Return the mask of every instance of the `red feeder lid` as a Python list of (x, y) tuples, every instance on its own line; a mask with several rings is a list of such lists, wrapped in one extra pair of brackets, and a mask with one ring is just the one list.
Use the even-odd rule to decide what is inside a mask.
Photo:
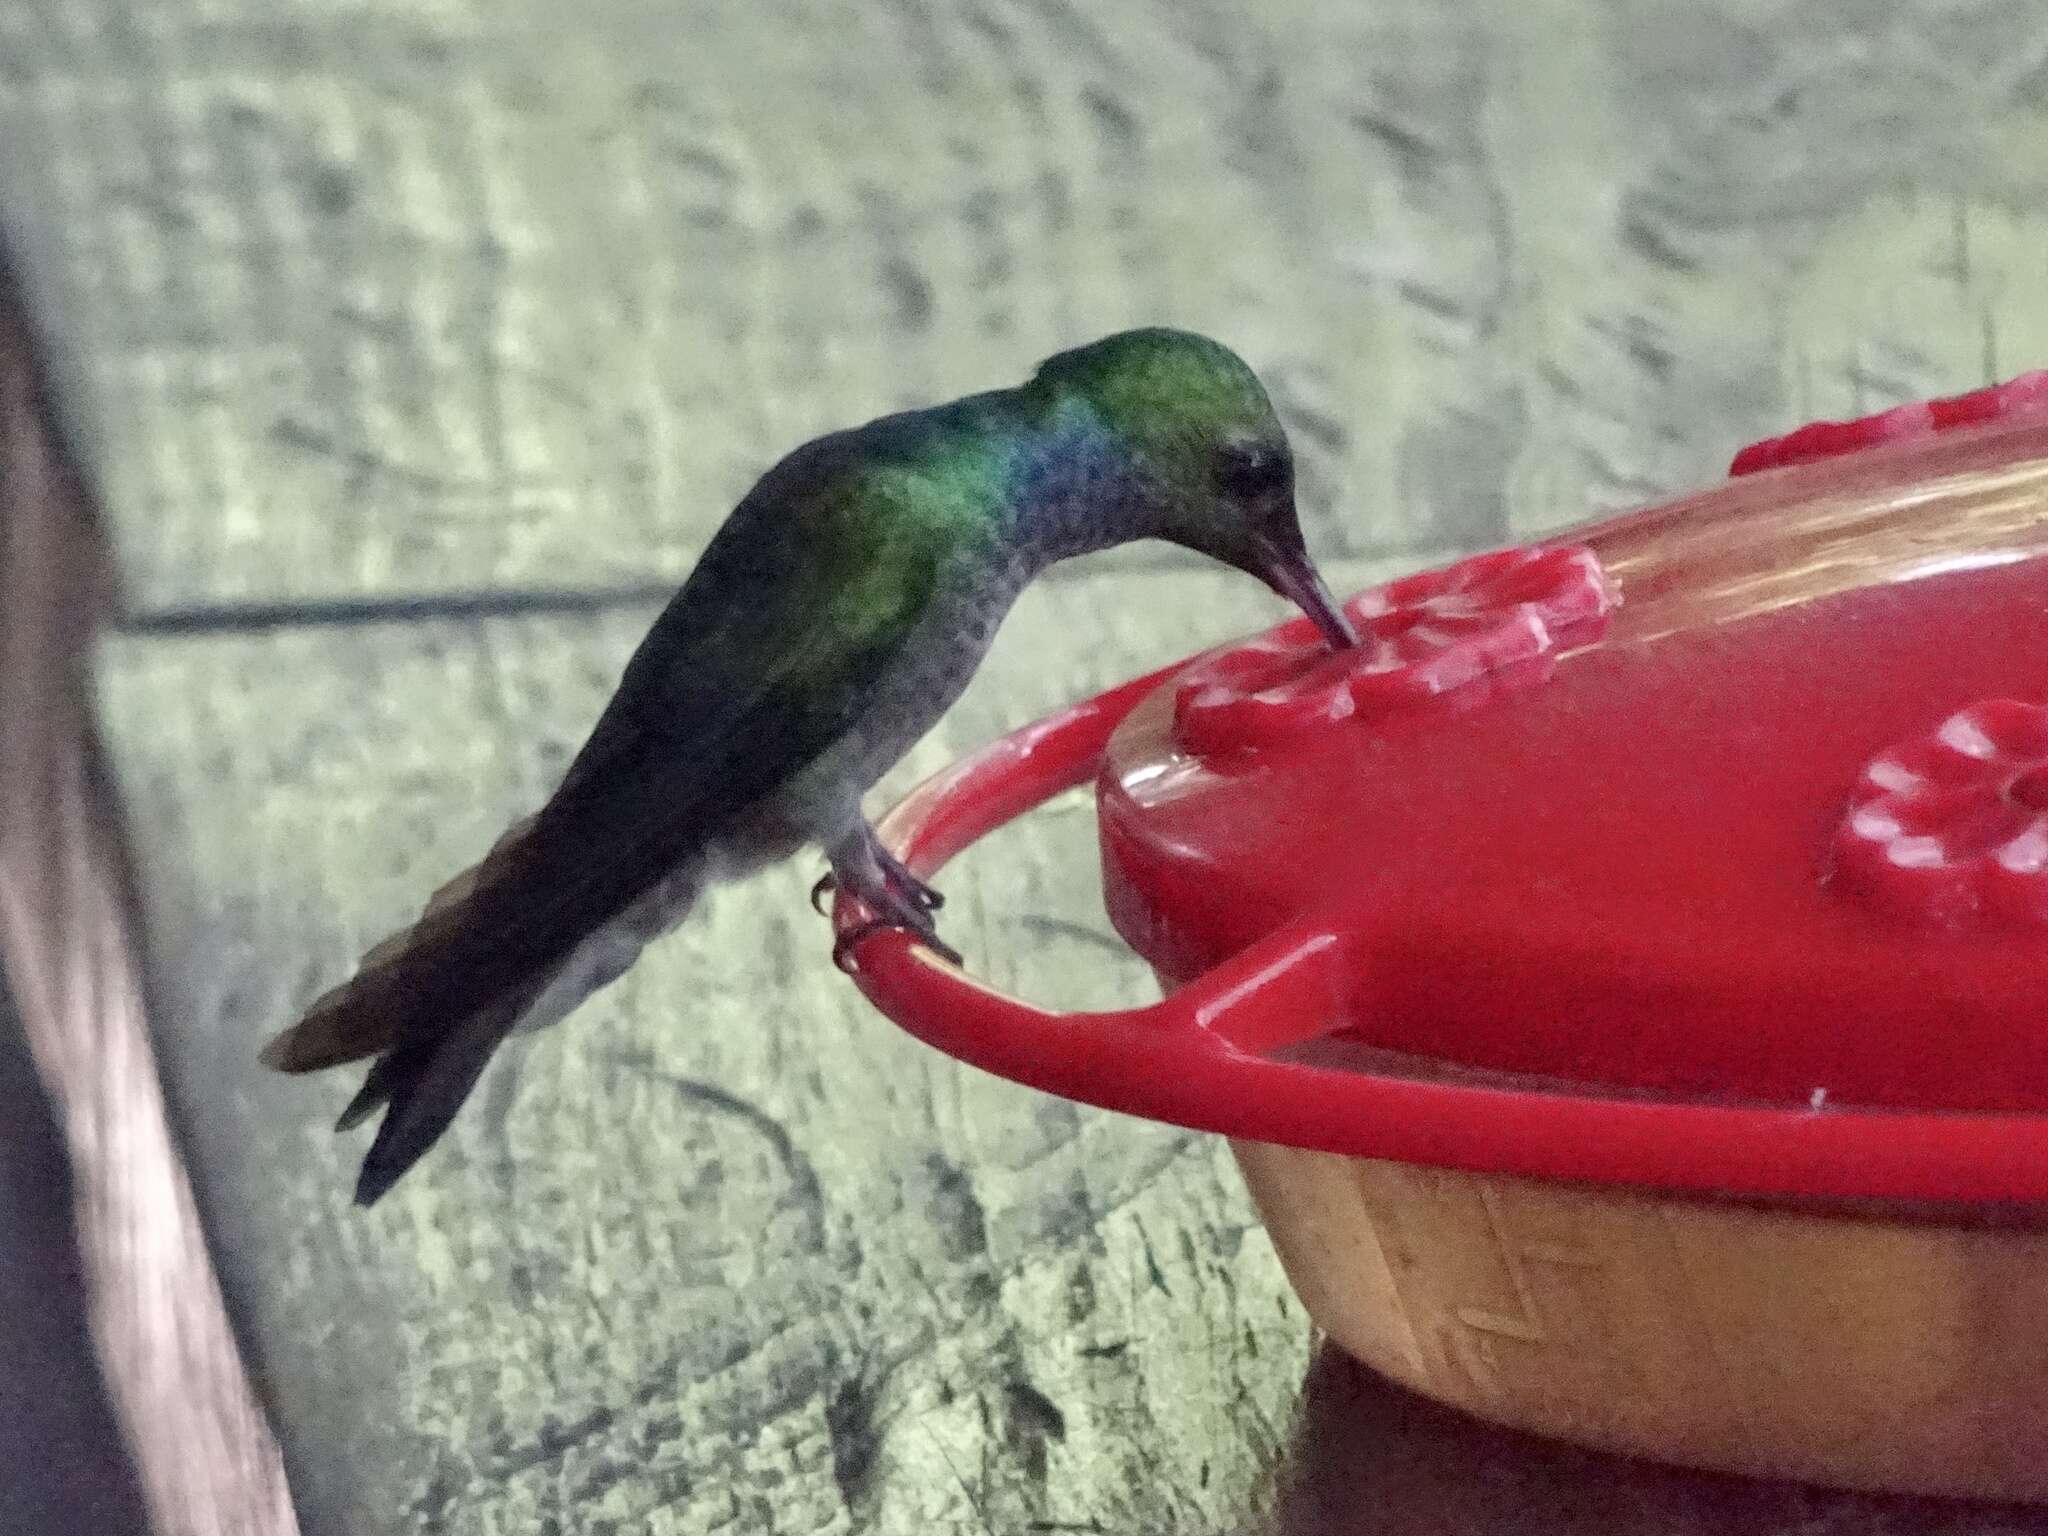
[(1093, 769), (1098, 789), (1107, 904), (1118, 931), (1178, 990), (1152, 1009), (1059, 1017), (992, 994), (895, 934), (859, 949), (860, 985), (894, 1018), (963, 1059), (1085, 1101), (1255, 1139), (1498, 1172), (1751, 1194), (2037, 1202), (2048, 1196), (2048, 558), (2048, 421), (2035, 416), (1725, 486), (1532, 548), (1499, 552), (1354, 597), (1362, 648), (1325, 657), (1304, 620), (1131, 686), (1008, 740), (917, 793), (886, 829), (923, 867)]

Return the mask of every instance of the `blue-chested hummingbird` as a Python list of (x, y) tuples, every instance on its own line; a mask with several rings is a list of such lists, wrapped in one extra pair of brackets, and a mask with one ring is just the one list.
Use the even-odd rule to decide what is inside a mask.
[(736, 507), (626, 666), (619, 687), (548, 802), (431, 899), (418, 923), (371, 950), (352, 979), (328, 994), (263, 1053), (269, 1065), (293, 1072), (376, 1058), (340, 1128), (387, 1108), (356, 1186), (359, 1203), (376, 1201), (441, 1135), (508, 1034), (554, 1022), (624, 972), (648, 942), (680, 921), (705, 886), (820, 844), (837, 886), (952, 959), (935, 931), (939, 897), (884, 849), (863, 812), (863, 795), (935, 723), (964, 689), (1021, 589), (1054, 561), (1143, 539), (1166, 540), (1251, 574), (1305, 610), (1334, 648), (1357, 638), (1310, 563), (1299, 524), (1289, 443), (1265, 391), (1247, 364), (1220, 343), (1187, 332), (1145, 328), (1050, 357), (1026, 384), (884, 418), (807, 443), (774, 465)]

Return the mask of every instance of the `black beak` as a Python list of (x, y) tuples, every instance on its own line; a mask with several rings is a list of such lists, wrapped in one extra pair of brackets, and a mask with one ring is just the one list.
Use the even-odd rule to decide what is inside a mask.
[(1313, 621), (1333, 651), (1357, 646), (1360, 639), (1353, 625), (1332, 596), (1302, 546), (1288, 548), (1271, 541), (1262, 541), (1265, 560), (1258, 574), (1277, 593), (1295, 604)]

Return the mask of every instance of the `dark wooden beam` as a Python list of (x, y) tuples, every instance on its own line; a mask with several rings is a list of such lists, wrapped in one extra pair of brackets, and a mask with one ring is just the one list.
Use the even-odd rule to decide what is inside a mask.
[(20, 288), (0, 252), (0, 955), (32, 1058), (54, 1111), (70, 1167), (85, 1309), (108, 1393), (157, 1536), (286, 1536), (297, 1529), (276, 1444), (244, 1370), (206, 1247), (190, 1183), (171, 1132), (150, 1039), (122, 840), (90, 701), (89, 647), (111, 596), (108, 568), (87, 489), (61, 444)]

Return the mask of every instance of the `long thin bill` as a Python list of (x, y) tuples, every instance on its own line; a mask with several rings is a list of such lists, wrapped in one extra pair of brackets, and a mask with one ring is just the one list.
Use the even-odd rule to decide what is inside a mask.
[(1360, 640), (1355, 628), (1332, 596), (1318, 573), (1305, 557), (1284, 556), (1274, 564), (1267, 578), (1275, 591), (1297, 605), (1317, 626), (1332, 650), (1340, 650), (1356, 646)]

